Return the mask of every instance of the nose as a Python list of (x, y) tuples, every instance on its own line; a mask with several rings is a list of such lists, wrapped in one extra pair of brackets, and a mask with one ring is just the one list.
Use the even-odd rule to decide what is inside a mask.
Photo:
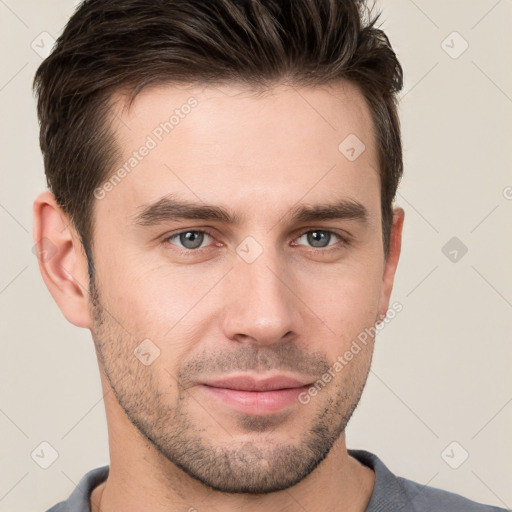
[(300, 302), (297, 297), (297, 292), (293, 290), (293, 281), (276, 254), (270, 254), (271, 251), (266, 251), (257, 260), (251, 263), (238, 259), (229, 275), (229, 282), (225, 284), (229, 287), (229, 305), (224, 309), (223, 326), (226, 337), (242, 343), (250, 343), (262, 345), (272, 345), (291, 340), (300, 330), (300, 315), (299, 306)]

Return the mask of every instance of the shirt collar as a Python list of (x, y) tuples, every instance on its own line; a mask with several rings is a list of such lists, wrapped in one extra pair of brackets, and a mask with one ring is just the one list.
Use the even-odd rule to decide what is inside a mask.
[(348, 454), (360, 462), (373, 470), (375, 474), (375, 479), (374, 488), (365, 512), (388, 512), (391, 510), (398, 512), (402, 510), (413, 511), (414, 507), (401, 485), (399, 480), (376, 455), (364, 450), (356, 450), (348, 449)]

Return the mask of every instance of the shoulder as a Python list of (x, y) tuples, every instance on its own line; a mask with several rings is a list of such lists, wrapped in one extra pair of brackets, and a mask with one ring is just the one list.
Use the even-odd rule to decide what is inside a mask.
[(364, 450), (348, 450), (349, 455), (353, 457), (361, 463), (371, 468), (375, 474), (375, 481), (374, 488), (367, 507), (366, 512), (385, 512), (389, 511), (396, 512), (505, 512), (505, 509), (475, 502), (462, 496), (448, 491), (418, 483), (402, 477), (395, 476), (387, 467), (377, 455)]
[(91, 470), (83, 476), (67, 500), (58, 503), (45, 512), (90, 512), (89, 498), (92, 491), (108, 477), (109, 470), (109, 466), (107, 465)]
[(503, 512), (505, 509), (483, 504), (473, 501), (458, 494), (430, 486), (426, 486), (410, 480), (401, 477), (397, 477), (397, 481), (410, 501), (416, 512), (437, 511), (443, 512), (452, 511), (456, 512), (460, 511), (469, 512)]
[(69, 509), (66, 504), (66, 502), (59, 502), (59, 503), (55, 505), (46, 511), (47, 512), (67, 512), (70, 510)]

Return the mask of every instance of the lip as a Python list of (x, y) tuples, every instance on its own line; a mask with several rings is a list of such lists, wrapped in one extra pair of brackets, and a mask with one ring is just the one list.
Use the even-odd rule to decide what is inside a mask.
[(247, 376), (242, 376), (220, 379), (201, 384), (201, 387), (207, 395), (217, 403), (245, 414), (260, 416), (274, 414), (299, 404), (298, 396), (308, 388), (311, 384), (305, 384), (299, 380), (288, 376), (281, 375), (259, 379)]
[(302, 387), (308, 384), (290, 376), (282, 375), (271, 376), (271, 377), (256, 378), (245, 375), (241, 375), (241, 376), (229, 377), (201, 383), (204, 385), (219, 388), (248, 391), (269, 391)]

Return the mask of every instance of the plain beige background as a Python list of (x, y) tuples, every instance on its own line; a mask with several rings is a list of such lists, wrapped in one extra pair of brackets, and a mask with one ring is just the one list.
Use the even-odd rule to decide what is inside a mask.
[[(512, 78), (510, 63), (512, 3), (508, 0), (384, 0), (382, 22), (405, 69), (405, 87), (400, 104), (404, 143), (405, 174), (396, 202), (406, 210), (403, 249), (392, 300), (402, 303), (403, 309), (378, 337), (372, 370), (361, 402), (347, 430), (348, 447), (373, 450), (396, 475), (459, 493), (474, 500), (512, 508), (512, 343), (512, 165)], [(89, 332), (67, 323), (54, 303), (41, 278), (32, 248), (32, 200), (45, 186), (31, 82), (44, 50), (41, 43), (59, 35), (75, 5), (72, 1), (0, 0), (0, 82), (2, 186), (0, 192), (0, 221), (2, 237), (2, 263), (0, 269), (0, 300), (2, 320), (2, 357), (0, 361), (0, 511), (41, 512), (68, 496), (85, 472), (109, 462), (105, 415), (96, 360)], [(48, 442), (59, 455), (47, 470), (39, 466), (30, 455), (50, 448), (40, 443)]]

